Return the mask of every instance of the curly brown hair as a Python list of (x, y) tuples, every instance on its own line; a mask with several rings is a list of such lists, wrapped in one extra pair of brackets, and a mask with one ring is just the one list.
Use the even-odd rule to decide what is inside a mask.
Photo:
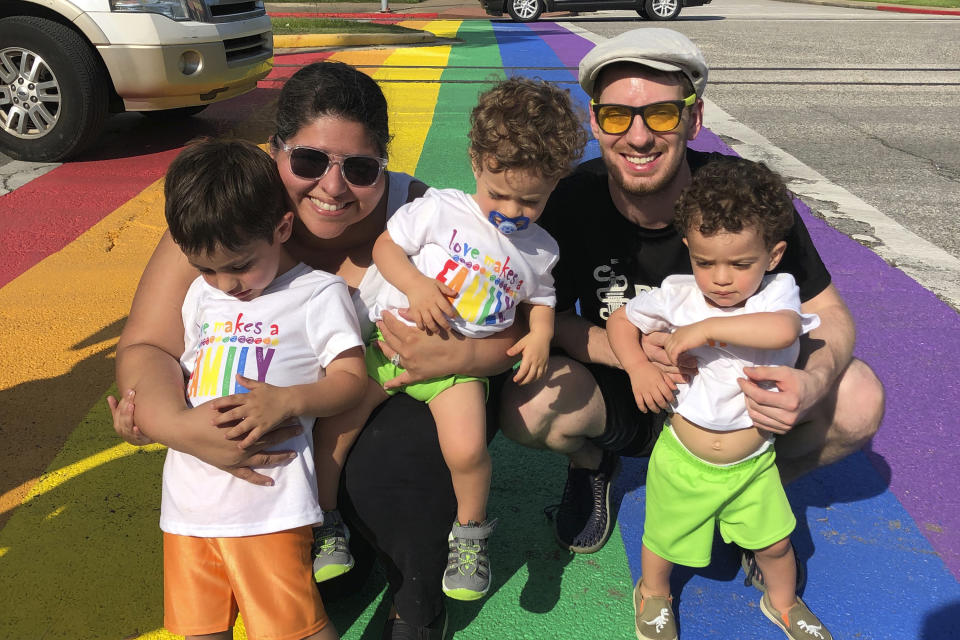
[(675, 225), (682, 237), (686, 237), (688, 230), (695, 228), (701, 234), (709, 236), (722, 232), (736, 233), (751, 227), (758, 230), (768, 249), (784, 238), (794, 223), (794, 207), (791, 193), (780, 176), (762, 163), (732, 156), (708, 162), (694, 174), (691, 182), (683, 191), (675, 206)]
[(469, 132), (471, 160), (476, 168), (483, 162), (485, 167), (494, 172), (517, 169), (534, 169), (547, 178), (558, 178), (568, 174), (582, 154), (587, 140), (584, 117), (575, 110), (568, 91), (558, 88), (546, 81), (515, 77), (499, 83), (479, 96), (478, 102), (470, 116), (471, 127)]

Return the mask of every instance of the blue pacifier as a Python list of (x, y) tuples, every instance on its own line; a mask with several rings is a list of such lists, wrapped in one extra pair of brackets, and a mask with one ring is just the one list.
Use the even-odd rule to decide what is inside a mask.
[(527, 228), (530, 223), (530, 219), (525, 216), (521, 216), (514, 218), (509, 218), (498, 211), (493, 210), (489, 214), (488, 220), (504, 235), (509, 235), (513, 233)]

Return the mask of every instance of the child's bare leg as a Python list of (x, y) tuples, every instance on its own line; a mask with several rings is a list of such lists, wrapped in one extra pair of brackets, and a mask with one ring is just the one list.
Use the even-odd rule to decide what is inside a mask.
[(756, 561), (763, 575), (769, 599), (774, 608), (782, 612), (789, 611), (796, 602), (796, 562), (793, 549), (788, 537), (763, 549), (755, 550)]
[(674, 564), (651, 551), (644, 545), (642, 545), (641, 560), (641, 570), (642, 580), (639, 587), (641, 595), (645, 597), (659, 596), (666, 597), (670, 595), (670, 578)]
[(451, 473), (452, 483), (458, 503), (457, 520), (464, 525), (471, 521), (482, 523), (486, 520), (486, 508), (491, 478), (491, 460), (487, 449), (485, 417), (485, 386), (478, 380), (455, 385), (443, 391), (430, 402), (429, 406), (437, 425), (440, 446), (446, 463)]
[(388, 397), (381, 386), (368, 377), (367, 386), (362, 401), (352, 409), (337, 415), (318, 419), (313, 430), (315, 468), (317, 477), (319, 502), (322, 509), (329, 511), (337, 508), (337, 496), (341, 472), (348, 453), (373, 410)]

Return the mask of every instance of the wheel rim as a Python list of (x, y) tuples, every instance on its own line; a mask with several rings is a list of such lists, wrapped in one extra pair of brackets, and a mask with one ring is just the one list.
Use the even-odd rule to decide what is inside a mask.
[(660, 17), (668, 17), (674, 14), (678, 5), (678, 0), (653, 0), (652, 7), (653, 12)]
[(530, 19), (536, 16), (538, 7), (539, 0), (513, 0), (513, 7), (516, 14), (519, 18), (526, 19)]
[(0, 129), (18, 138), (31, 139), (43, 137), (56, 125), (60, 114), (61, 93), (58, 81), (47, 63), (39, 56), (28, 50), (14, 47), (0, 50)]

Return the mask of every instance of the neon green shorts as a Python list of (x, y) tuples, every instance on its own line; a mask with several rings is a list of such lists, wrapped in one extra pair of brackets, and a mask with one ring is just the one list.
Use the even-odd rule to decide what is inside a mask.
[(646, 481), (646, 515), (642, 541), (646, 547), (661, 557), (677, 564), (694, 567), (707, 566), (710, 562), (715, 522), (725, 542), (733, 542), (746, 549), (761, 549), (787, 537), (795, 528), (796, 520), (786, 497), (775, 462), (775, 453), (772, 446), (760, 455), (730, 466), (718, 466), (704, 461), (691, 454), (678, 440), (669, 425), (665, 425), (651, 454)]
[[(485, 393), (489, 394), (489, 383), (486, 377), (475, 377), (455, 374), (411, 384), (399, 389), (389, 389), (385, 390), (390, 396), (402, 391), (417, 400), (427, 403), (431, 402), (439, 393), (457, 384), (474, 381), (483, 382), (485, 389)], [(394, 378), (402, 373), (404, 369), (391, 363), (383, 353), (377, 344), (377, 340), (383, 338), (378, 330), (368, 345), (365, 354), (365, 361), (368, 375), (382, 387), (385, 382)]]

